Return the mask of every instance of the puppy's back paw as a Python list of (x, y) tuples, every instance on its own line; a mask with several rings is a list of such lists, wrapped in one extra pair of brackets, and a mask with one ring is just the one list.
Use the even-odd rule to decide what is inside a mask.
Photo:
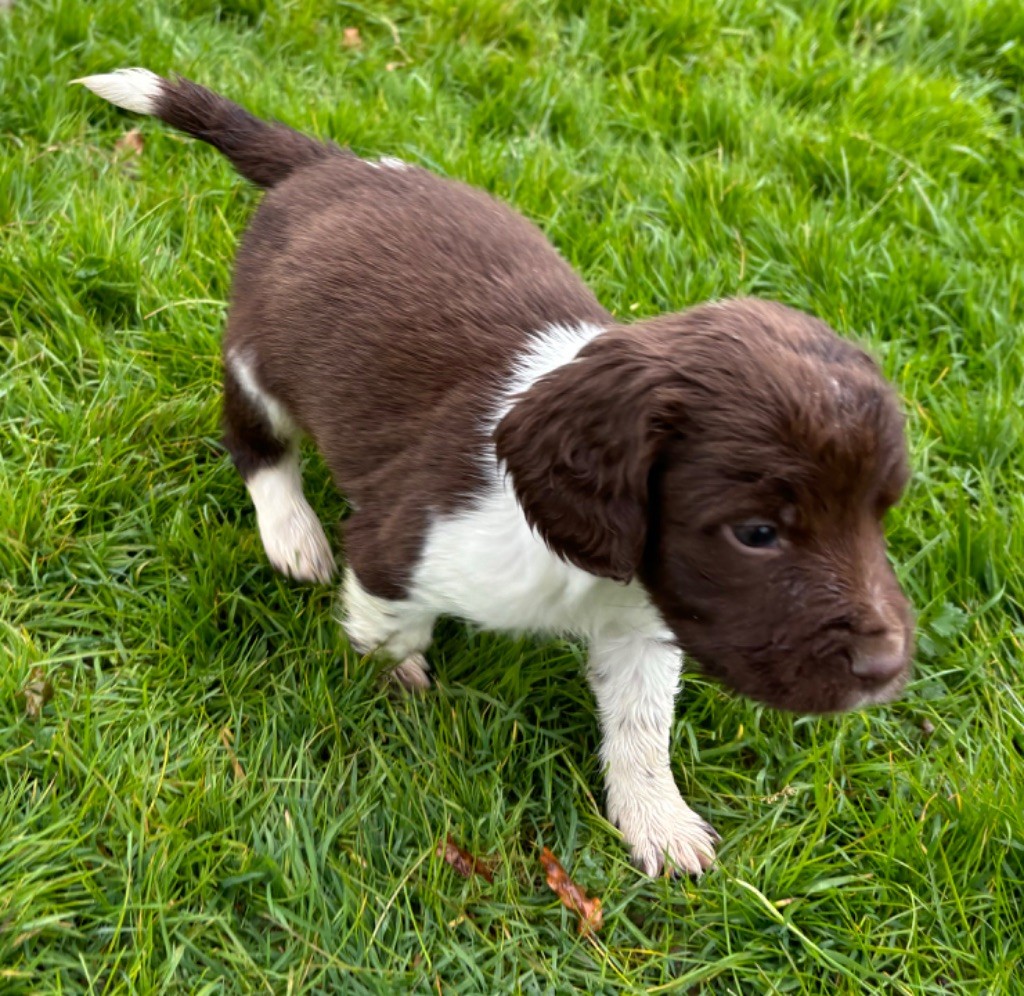
[(263, 516), (260, 520), (260, 530), (266, 552), (273, 567), (281, 573), (298, 581), (319, 582), (328, 582), (336, 571), (332, 549), (321, 524), (310, 506), (302, 500), (276, 517)]
[(390, 672), (390, 679), (409, 692), (423, 692), (429, 690), (432, 684), (426, 659), (422, 653), (413, 653), (396, 665)]

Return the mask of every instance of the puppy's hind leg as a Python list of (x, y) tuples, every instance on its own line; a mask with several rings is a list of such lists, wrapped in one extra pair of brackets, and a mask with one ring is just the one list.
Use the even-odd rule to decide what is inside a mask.
[(299, 431), (281, 404), (259, 386), (251, 365), (238, 353), (230, 350), (225, 358), (224, 401), (224, 427), (225, 443), (235, 465), (245, 482), (255, 507), (261, 538), (269, 560), (276, 570), (299, 581), (328, 581), (334, 572), (333, 554), (322, 526), (303, 494), (298, 449)]
[(409, 691), (427, 690), (431, 684), (428, 667), (423, 651), (430, 645), (436, 615), (408, 601), (385, 599), (370, 593), (361, 584), (351, 566), (346, 566), (342, 588), (343, 600), (342, 625), (353, 647), (361, 653), (382, 652), (395, 661), (389, 676)]

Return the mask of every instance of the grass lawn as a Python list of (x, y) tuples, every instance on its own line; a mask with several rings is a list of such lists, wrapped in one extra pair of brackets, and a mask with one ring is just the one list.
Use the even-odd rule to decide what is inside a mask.
[[(19, 0), (0, 26), (0, 993), (343, 992), (1024, 993), (1024, 251), (1024, 6), (1017, 0), (594, 0), (431, 0), (259, 3), (254, 0)], [(268, 115), (373, 155), (395, 155), (488, 188), (537, 221), (616, 313), (640, 316), (738, 292), (769, 296), (811, 311), (870, 346), (905, 398), (915, 471), (910, 492), (891, 518), (891, 553), (919, 614), (917, 676), (899, 704), (825, 720), (776, 714), (689, 676), (673, 730), (673, 758), (684, 795), (725, 837), (717, 867), (700, 882), (643, 879), (602, 815), (596, 725), (576, 645), (503, 638), (443, 622), (432, 656), (440, 687), (423, 699), (389, 697), (375, 667), (343, 643), (330, 588), (292, 585), (268, 568), (244, 487), (219, 446), (218, 347), (235, 245), (258, 197), (214, 151), (66, 85), (73, 77), (133, 65), (184, 73)], [(546, 844), (605, 906), (605, 929), (588, 940), (545, 886), (537, 855)], [(433, 854), (447, 833), (498, 864), (493, 884), (460, 878)], [(308, 495), (326, 522), (345, 508), (314, 453), (308, 453)], [(141, 153), (116, 145), (135, 126), (145, 138)]]

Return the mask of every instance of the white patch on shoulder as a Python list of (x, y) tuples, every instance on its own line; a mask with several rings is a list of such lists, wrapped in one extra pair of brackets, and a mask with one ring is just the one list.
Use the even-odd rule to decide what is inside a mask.
[(104, 99), (121, 108), (138, 113), (150, 115), (155, 114), (164, 81), (161, 77), (144, 68), (123, 68), (110, 73), (94, 75), (77, 79), (70, 82), (83, 85)]
[(575, 325), (550, 325), (536, 335), (527, 350), (517, 362), (503, 398), (496, 406), (491, 428), (495, 427), (511, 408), (518, 396), (545, 375), (572, 362), (582, 348), (606, 330), (601, 326), (587, 321)]
[[(436, 519), (429, 528), (408, 598), (434, 613), (454, 615), (488, 629), (573, 634), (589, 638), (601, 634), (642, 632), (660, 638), (668, 632), (645, 592), (637, 583), (626, 585), (592, 575), (558, 557), (528, 523), (504, 470), (492, 449), (483, 456), (490, 484), (469, 509)], [(552, 326), (537, 335), (521, 358), (502, 396), (497, 399), (489, 429), (513, 406), (516, 396), (545, 374), (572, 361), (581, 348), (604, 330), (598, 325), (583, 323), (577, 326)]]

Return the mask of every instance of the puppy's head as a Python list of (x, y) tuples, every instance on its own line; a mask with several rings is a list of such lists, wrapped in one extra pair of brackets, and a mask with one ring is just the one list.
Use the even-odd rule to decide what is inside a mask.
[(497, 446), (527, 517), (555, 552), (589, 572), (624, 581), (638, 577), (683, 648), (708, 672), (736, 690), (776, 707), (809, 712), (837, 711), (894, 698), (907, 682), (912, 648), (912, 614), (886, 557), (882, 519), (906, 485), (908, 474), (903, 421), (893, 392), (867, 355), (811, 316), (768, 302), (738, 299), (607, 331), (582, 349), (576, 360), (541, 379), (522, 395), (496, 429)]

